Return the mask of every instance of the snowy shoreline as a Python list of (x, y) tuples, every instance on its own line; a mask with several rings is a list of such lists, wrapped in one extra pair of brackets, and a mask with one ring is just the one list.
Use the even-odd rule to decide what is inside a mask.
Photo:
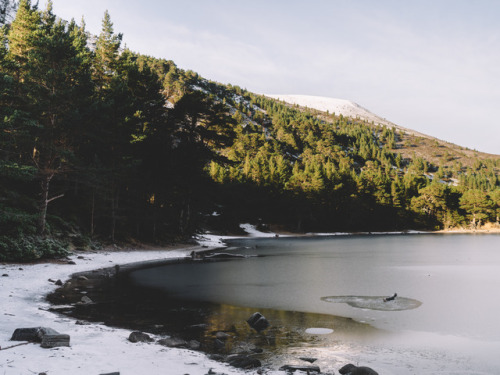
[[(159, 345), (142, 343), (135, 344), (128, 341), (130, 330), (113, 328), (100, 324), (76, 325), (75, 320), (47, 311), (50, 306), (44, 297), (58, 287), (47, 279), (68, 279), (71, 274), (113, 266), (152, 260), (181, 258), (189, 255), (192, 250), (201, 250), (201, 247), (190, 247), (185, 249), (167, 250), (117, 251), (109, 252), (75, 254), (70, 257), (75, 265), (46, 263), (38, 264), (4, 264), (0, 266), (0, 275), (0, 299), (2, 303), (2, 310), (0, 314), (0, 347), (6, 350), (0, 350), (0, 371), (1, 375), (36, 374), (44, 372), (50, 375), (65, 374), (81, 375), (118, 372), (122, 375), (143, 373), (154, 374), (163, 373), (201, 375), (207, 374), (211, 370), (229, 375), (244, 373), (223, 363), (209, 360), (203, 353), (182, 349), (167, 348)], [(34, 343), (6, 349), (19, 342), (9, 341), (15, 329), (41, 326), (52, 328), (61, 333), (69, 334), (71, 338), (70, 347), (60, 347), (52, 349), (44, 349)]]
[[(0, 264), (0, 298), (2, 305), (0, 316), (0, 359), (0, 375), (37, 374), (44, 372), (50, 375), (71, 373), (75, 375), (100, 374), (118, 372), (122, 375), (143, 373), (154, 374), (158, 373), (204, 375), (212, 371), (228, 375), (247, 374), (256, 374), (258, 370), (244, 371), (231, 367), (226, 364), (210, 360), (204, 353), (183, 349), (167, 348), (159, 345), (144, 343), (132, 343), (127, 340), (131, 330), (110, 327), (97, 323), (78, 325), (74, 319), (48, 311), (50, 303), (46, 301), (46, 296), (58, 287), (48, 280), (68, 280), (74, 273), (86, 272), (109, 267), (137, 264), (143, 262), (167, 261), (187, 257), (193, 250), (202, 251), (226, 246), (223, 240), (239, 238), (207, 234), (196, 239), (201, 245), (172, 249), (84, 252), (72, 255), (69, 259), (76, 264), (47, 263), (33, 264)], [(7, 349), (18, 342), (9, 341), (16, 328), (41, 327), (52, 328), (71, 337), (70, 347), (62, 347), (51, 349), (42, 349), (39, 344), (29, 344)], [(249, 226), (243, 226), (249, 237), (275, 237), (276, 233), (262, 233)], [(434, 233), (435, 232), (409, 232), (361, 233), (365, 235)], [(354, 235), (351, 233), (326, 233), (314, 235)], [(347, 360), (352, 354), (336, 352)], [(266, 371), (266, 374), (282, 374), (282, 371)]]

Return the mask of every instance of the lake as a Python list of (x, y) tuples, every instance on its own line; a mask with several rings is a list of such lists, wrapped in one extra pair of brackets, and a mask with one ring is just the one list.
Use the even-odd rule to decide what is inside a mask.
[[(214, 315), (225, 320), (242, 319), (253, 311), (261, 310), (272, 324), (289, 327), (288, 333), (295, 332), (304, 340), (299, 344), (288, 342), (273, 354), (281, 361), (296, 358), (299, 353), (317, 357), (323, 371), (333, 370), (348, 362), (372, 367), (381, 374), (485, 374), (500, 373), (500, 325), (498, 317), (500, 310), (500, 236), (495, 234), (410, 234), (406, 235), (376, 235), (249, 239), (231, 240), (227, 252), (242, 254), (247, 258), (217, 262), (177, 264), (136, 271), (129, 276), (136, 286), (160, 290), (170, 298), (214, 303), (220, 307)], [(328, 328), (334, 332), (324, 335), (307, 335), (307, 328)], [(392, 301), (384, 302), (384, 298), (394, 294), (398, 296)]]

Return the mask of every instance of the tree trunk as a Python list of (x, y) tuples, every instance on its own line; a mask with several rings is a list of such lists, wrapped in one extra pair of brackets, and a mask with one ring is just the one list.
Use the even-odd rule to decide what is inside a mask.
[(39, 213), (37, 225), (37, 231), (38, 235), (42, 235), (45, 233), (46, 223), (46, 218), (47, 210), (49, 199), (48, 200), (49, 192), (49, 187), (50, 181), (54, 175), (50, 174), (44, 174), (41, 178), (41, 198), (39, 206)]

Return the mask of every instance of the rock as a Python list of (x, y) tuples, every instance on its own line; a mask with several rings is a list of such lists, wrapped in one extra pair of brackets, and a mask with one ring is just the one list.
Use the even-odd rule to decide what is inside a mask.
[(60, 286), (64, 285), (63, 284), (61, 280), (59, 278), (55, 283), (55, 285)]
[(261, 367), (261, 363), (258, 359), (250, 357), (251, 356), (241, 355), (231, 355), (226, 358), (226, 361), (232, 366), (238, 368), (245, 369), (249, 369), (259, 367)]
[(299, 359), (310, 363), (314, 363), (317, 359), (318, 358), (304, 357), (300, 357)]
[(77, 280), (82, 281), (86, 281), (89, 279), (86, 277), (87, 276), (81, 275), (77, 277)]
[(158, 340), (157, 343), (161, 345), (174, 348), (178, 348), (182, 347), (186, 348), (188, 347), (188, 343), (184, 340), (176, 338), (174, 338), (170, 337), (172, 338), (167, 338)]
[(42, 348), (50, 348), (64, 346), (69, 346), (70, 340), (70, 336), (66, 334), (61, 334), (53, 329), (46, 327), (34, 327), (32, 328), (19, 328), (15, 330), (11, 338), (12, 341), (19, 341), (40, 342)]
[(200, 350), (201, 346), (201, 343), (195, 340), (190, 340), (188, 343), (188, 345), (189, 349), (194, 350)]
[(55, 283), (56, 281), (56, 280), (49, 278), (48, 281), (52, 283)]
[(81, 302), (84, 304), (91, 304), (93, 303), (92, 298), (91, 300), (88, 296), (84, 296), (82, 297), (81, 298)]
[(342, 375), (378, 375), (378, 373), (372, 369), (368, 367), (363, 366), (359, 367), (352, 364), (348, 364), (339, 369), (339, 373)]
[(75, 262), (70, 260), (71, 261), (67, 261), (67, 264), (72, 265), (76, 265), (76, 263)]
[(224, 332), (217, 332), (215, 336), (217, 340), (218, 338), (219, 340), (223, 341), (227, 340), (230, 336), (230, 335)]
[(250, 327), (254, 329), (258, 332), (260, 332), (265, 329), (269, 327), (269, 325), (270, 325), (268, 321), (261, 313), (257, 312), (256, 311), (247, 321), (247, 322), (250, 326)]
[(298, 371), (302, 371), (308, 373), (306, 374), (315, 373), (313, 372), (319, 373), (321, 372), (319, 367), (318, 366), (314, 366), (308, 365), (310, 366), (290, 365), (286, 365), (281, 367), (279, 370), (281, 371), (285, 371), (288, 373)]
[(224, 361), (225, 357), (223, 355), (219, 354), (211, 354), (207, 357), (212, 360), (221, 362)]
[(2, 274), (2, 277), (7, 277), (10, 275), (6, 274)]
[(130, 334), (128, 339), (129, 341), (134, 343), (141, 342), (150, 342), (155, 341), (147, 334), (139, 331), (135, 331)]
[(41, 347), (44, 348), (51, 348), (65, 346), (69, 347), (70, 345), (70, 336), (66, 334), (45, 334), (42, 338)]
[(214, 342), (214, 347), (219, 350), (225, 348), (225, 342), (221, 340), (217, 339), (215, 339)]
[(90, 322), (80, 321), (82, 320), (78, 320), (74, 323), (77, 325), (89, 325), (91, 324)]
[(32, 328), (19, 328), (15, 330), (10, 340), (13, 341), (22, 341), (37, 342), (41, 342), (42, 336), (41, 331), (40, 333), (41, 327), (34, 327)]

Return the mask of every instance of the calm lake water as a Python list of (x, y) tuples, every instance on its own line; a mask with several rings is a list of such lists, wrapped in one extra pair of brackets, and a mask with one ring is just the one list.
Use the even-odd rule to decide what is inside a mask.
[[(132, 272), (131, 278), (135, 284), (143, 287), (160, 289), (170, 297), (216, 303), (222, 306), (239, 306), (244, 313), (258, 309), (319, 314), (322, 318), (290, 320), (285, 316), (268, 312), (268, 319), (304, 331), (308, 328), (330, 328), (334, 333), (318, 336), (314, 344), (287, 348), (289, 356), (303, 353), (318, 357), (323, 371), (344, 361), (371, 366), (381, 374), (500, 374), (500, 234), (461, 235), (412, 234), (408, 235), (376, 235), (232, 240), (228, 252), (243, 254), (249, 258), (219, 262), (170, 265)], [(383, 298), (395, 294), (399, 296), (393, 301), (384, 302)]]

